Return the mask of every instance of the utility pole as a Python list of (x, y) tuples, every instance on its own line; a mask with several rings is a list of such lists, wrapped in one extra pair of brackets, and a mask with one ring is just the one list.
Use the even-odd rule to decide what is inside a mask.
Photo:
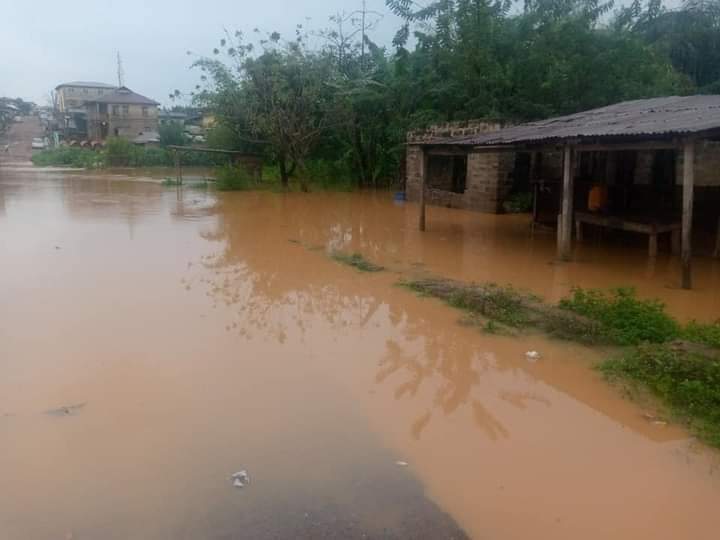
[(365, 49), (366, 27), (366, 15), (367, 11), (366, 4), (366, 0), (362, 0), (362, 12), (361, 45), (361, 71), (365, 71)]
[(125, 86), (124, 81), (124, 71), (120, 54), (119, 50), (117, 53), (117, 68), (118, 86), (121, 87)]

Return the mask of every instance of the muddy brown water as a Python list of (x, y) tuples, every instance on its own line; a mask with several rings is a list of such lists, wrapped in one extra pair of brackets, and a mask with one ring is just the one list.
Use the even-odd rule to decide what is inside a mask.
[[(720, 314), (720, 270), (710, 259), (697, 259), (695, 291), (676, 289), (677, 261), (663, 255), (650, 267), (642, 249), (589, 243), (578, 250), (574, 263), (555, 265), (552, 234), (530, 235), (526, 217), (485, 215), (430, 208), (426, 234), (416, 231), (417, 207), (392, 203), (390, 194), (330, 194), (214, 193), (210, 191), (164, 189), (157, 184), (75, 173), (44, 172), (21, 166), (0, 168), (0, 495), (0, 536), (3, 540), (199, 538), (371, 538), (634, 539), (716, 538), (720, 525), (720, 464), (717, 454), (696, 443), (681, 428), (654, 424), (643, 417), (644, 409), (608, 386), (590, 366), (608, 352), (533, 336), (514, 338), (487, 335), (458, 323), (459, 313), (432, 299), (420, 298), (394, 284), (403, 276), (434, 274), (466, 280), (511, 283), (556, 301), (574, 285), (596, 286), (635, 285), (642, 294), (662, 298), (677, 317), (708, 320)], [(360, 252), (389, 270), (367, 275), (329, 259), (332, 250)], [(241, 491), (230, 486), (229, 474), (247, 468), (252, 484)], [(542, 353), (537, 363), (525, 359), (529, 349)]]

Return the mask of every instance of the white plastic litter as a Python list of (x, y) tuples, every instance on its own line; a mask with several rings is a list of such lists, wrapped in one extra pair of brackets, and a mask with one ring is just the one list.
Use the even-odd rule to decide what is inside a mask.
[(539, 360), (540, 358), (540, 353), (536, 351), (529, 351), (527, 352), (526, 353), (526, 357), (529, 361), (533, 362)]
[(403, 461), (398, 461), (397, 460), (396, 465), (403, 467), (407, 467), (409, 464), (407, 462)]
[(232, 474), (230, 478), (233, 480), (233, 486), (237, 488), (243, 488), (250, 484), (250, 478), (248, 473), (246, 470), (242, 470)]

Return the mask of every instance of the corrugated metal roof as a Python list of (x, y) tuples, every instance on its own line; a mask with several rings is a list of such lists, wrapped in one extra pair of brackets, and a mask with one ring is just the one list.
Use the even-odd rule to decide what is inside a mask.
[(125, 87), (120, 87), (116, 91), (97, 98), (91, 101), (100, 103), (113, 104), (128, 104), (151, 105), (159, 105), (159, 103), (151, 99), (136, 93)]
[(436, 145), (468, 145), (472, 146), (495, 145), (508, 145), (541, 142), (558, 142), (570, 139), (592, 139), (615, 138), (642, 139), (699, 133), (720, 129), (720, 95), (697, 95), (693, 96), (675, 96), (629, 101), (578, 113), (514, 126), (470, 137), (441, 139), (424, 143)]

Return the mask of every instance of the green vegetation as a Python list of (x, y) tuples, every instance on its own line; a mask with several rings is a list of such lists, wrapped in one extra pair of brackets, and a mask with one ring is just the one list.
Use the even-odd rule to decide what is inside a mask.
[(245, 167), (228, 164), (216, 170), (216, 185), (218, 190), (223, 191), (235, 191), (250, 190), (259, 187), (257, 183)]
[(526, 213), (531, 211), (533, 207), (533, 194), (530, 192), (520, 192), (509, 196), (503, 205), (505, 211), (509, 213)]
[(333, 259), (339, 262), (353, 267), (364, 272), (379, 272), (385, 269), (381, 266), (377, 265), (365, 259), (361, 253), (345, 254), (340, 252), (336, 252), (331, 255)]
[(720, 448), (720, 364), (719, 351), (708, 351), (680, 345), (675, 346), (666, 344), (645, 344), (627, 350), (621, 355), (603, 363), (599, 368), (612, 380), (627, 381), (648, 389), (663, 402), (678, 419), (687, 423), (691, 430), (702, 440)]
[(464, 311), (487, 330), (493, 333), (504, 332), (514, 332), (526, 328), (534, 328), (545, 332), (555, 337), (591, 344), (603, 342), (605, 338), (600, 324), (592, 319), (552, 306), (547, 305), (534, 295), (494, 284), (466, 284), (444, 279), (429, 278), (403, 281), (401, 285), (419, 294), (441, 299), (450, 305)]
[[(338, 163), (341, 170), (348, 171), (353, 187), (391, 186), (400, 178), (406, 131), (439, 122), (480, 118), (517, 122), (565, 114), (630, 99), (714, 91), (720, 88), (720, 0), (687, 0), (674, 10), (664, 7), (661, 0), (635, 1), (613, 10), (613, 3), (600, 0), (529, 1), (445, 0), (386, 0), (386, 5), (401, 21), (391, 46), (385, 48), (373, 42), (374, 13), (332, 16), (328, 29), (308, 29), (299, 24), (292, 35), (257, 31), (255, 40), (238, 32), (221, 35), (211, 54), (195, 61), (202, 83), (191, 93), (196, 105), (211, 109), (219, 124), (213, 137), (229, 148), (261, 153), (278, 168), (281, 186), (287, 187), (295, 175), (310, 170), (314, 161)], [(508, 211), (527, 209), (526, 196), (518, 194)]]
[(575, 288), (570, 297), (562, 300), (558, 306), (549, 306), (533, 295), (493, 284), (471, 285), (441, 279), (424, 279), (400, 282), (406, 287), (421, 294), (442, 299), (450, 305), (466, 312), (470, 316), (464, 320), (478, 325), (487, 333), (503, 333), (529, 328), (539, 329), (555, 337), (591, 344), (600, 343), (622, 346), (617, 356), (597, 366), (611, 381), (620, 381), (648, 390), (661, 401), (678, 420), (685, 422), (698, 437), (709, 444), (720, 447), (720, 322), (704, 324), (693, 321), (683, 326), (665, 312), (664, 305), (658, 301), (638, 298), (633, 288), (619, 288), (608, 292)]
[[(120, 137), (112, 137), (107, 140), (105, 148), (94, 150), (79, 147), (65, 146), (53, 149), (47, 149), (33, 154), (32, 161), (36, 166), (69, 166), (89, 168), (116, 167), (174, 167), (174, 152), (164, 147), (140, 146)], [(227, 157), (199, 152), (183, 152), (182, 159), (183, 166), (221, 166), (228, 161)]]
[(104, 162), (104, 158), (103, 154), (91, 149), (76, 147), (59, 147), (61, 148), (47, 149), (33, 154), (31, 159), (34, 165), (39, 166), (66, 166), (82, 168), (97, 168), (102, 166)]
[(695, 321), (691, 321), (682, 329), (682, 338), (688, 341), (705, 345), (711, 347), (720, 349), (720, 322), (716, 322), (711, 324), (699, 323)]
[(609, 341), (621, 345), (635, 345), (643, 342), (662, 343), (678, 338), (681, 332), (681, 326), (665, 312), (664, 306), (660, 301), (638, 299), (633, 288), (617, 288), (608, 293), (598, 290), (575, 288), (570, 298), (564, 299), (560, 302), (560, 307), (599, 322), (602, 326), (603, 332)]
[(164, 147), (172, 145), (179, 146), (185, 145), (187, 143), (187, 139), (185, 135), (183, 125), (177, 122), (169, 122), (159, 126), (158, 132), (161, 146)]

